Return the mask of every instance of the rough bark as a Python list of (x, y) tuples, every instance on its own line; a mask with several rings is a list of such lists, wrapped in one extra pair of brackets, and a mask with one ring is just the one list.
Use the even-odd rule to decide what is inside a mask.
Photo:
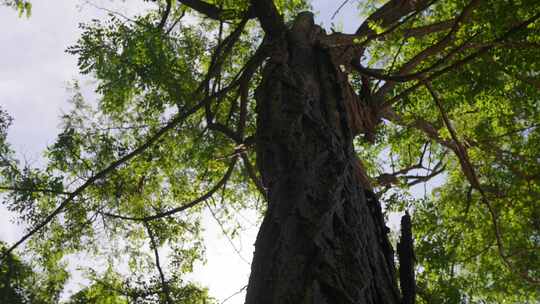
[(273, 43), (280, 44), (265, 67), (262, 82), (257, 92), (257, 164), (268, 192), (268, 209), (258, 235), (246, 300), (246, 304), (327, 303), (400, 303), (395, 277), (392, 250), (386, 235), (387, 231), (377, 199), (363, 184), (352, 142), (356, 133), (369, 133), (367, 121), (371, 114), (352, 91), (345, 75), (328, 50), (319, 46), (317, 42), (324, 32), (313, 24), (313, 15), (303, 12), (296, 20), (284, 39)]
[(412, 227), (410, 215), (407, 211), (401, 220), (401, 233), (400, 240), (397, 246), (400, 267), (399, 272), (400, 285), (402, 294), (402, 304), (415, 304), (416, 288), (414, 270), (414, 263), (415, 258), (414, 255), (412, 231)]

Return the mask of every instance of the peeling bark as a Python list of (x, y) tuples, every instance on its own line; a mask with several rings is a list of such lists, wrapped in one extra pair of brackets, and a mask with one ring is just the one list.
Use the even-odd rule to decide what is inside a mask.
[(319, 27), (314, 25), (312, 13), (302, 13), (297, 18), (278, 48), (265, 68), (262, 82), (256, 93), (258, 122), (256, 144), (258, 165), (264, 185), (268, 190), (268, 209), (259, 232), (246, 299), (246, 304), (327, 303), (400, 303), (400, 298), (396, 283), (392, 249), (386, 235), (387, 231), (378, 200), (361, 181), (358, 162), (352, 143), (356, 134), (370, 132), (366, 126), (371, 113), (350, 87), (346, 76), (332, 59), (330, 51), (317, 45), (318, 38), (326, 34)]

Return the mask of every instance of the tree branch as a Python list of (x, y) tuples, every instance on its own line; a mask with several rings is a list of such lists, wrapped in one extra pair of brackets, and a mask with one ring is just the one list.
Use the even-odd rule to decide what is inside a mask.
[(70, 195), (71, 193), (72, 192), (59, 191), (51, 189), (30, 188), (11, 187), (7, 186), (6, 186), (0, 186), (0, 190), (10, 191), (25, 192), (47, 193), (51, 194), (62, 195)]
[(331, 17), (331, 20), (333, 20), (344, 6), (350, 1), (348, 0), (344, 0), (340, 5), (335, 11)]
[(282, 17), (279, 13), (273, 1), (274, 0), (251, 0), (255, 15), (258, 19), (265, 33), (271, 38), (276, 38), (284, 34), (286, 30), (286, 27)]
[(412, 181), (407, 183), (408, 186), (411, 187), (417, 184), (424, 182), (426, 182), (445, 171), (445, 165), (442, 165), (442, 161), (440, 161), (430, 173), (424, 176), (411, 176), (407, 175), (403, 178), (410, 179), (415, 179)]
[(537, 13), (532, 17), (515, 26), (511, 28), (501, 36), (491, 42), (487, 45), (481, 48), (477, 51), (467, 56), (440, 70), (436, 71), (429, 75), (423, 78), (423, 81), (420, 81), (408, 88), (403, 91), (399, 94), (388, 100), (382, 103), (381, 109), (385, 109), (391, 107), (393, 103), (402, 98), (406, 96), (417, 89), (418, 87), (422, 86), (424, 81), (430, 81), (446, 73), (447, 72), (460, 67), (466, 64), (475, 59), (479, 56), (487, 52), (499, 43), (503, 41), (516, 32), (526, 27), (540, 18), (540, 13)]
[(429, 122), (422, 118), (417, 118), (409, 123), (393, 110), (391, 109), (384, 109), (386, 110), (382, 113), (382, 117), (396, 124), (409, 127), (413, 127), (423, 132), (430, 138), (436, 142), (440, 144), (448, 147), (452, 149), (454, 148), (454, 143), (450, 141), (443, 139), (440, 135), (438, 129)]
[[(450, 31), (440, 40), (432, 46), (425, 49), (416, 55), (398, 71), (398, 76), (409, 72), (412, 70), (427, 58), (433, 56), (446, 48), (451, 43), (452, 43), (455, 35), (463, 23), (466, 22), (472, 13), (473, 9), (480, 3), (480, 0), (472, 0), (463, 10), (458, 17), (452, 20), (453, 22)], [(377, 93), (378, 96), (382, 97), (388, 93), (397, 83), (392, 82), (387, 82)]]
[(167, 0), (166, 7), (161, 19), (157, 27), (159, 28), (157, 29), (163, 29), (166, 22), (170, 14), (170, 13), (172, 6), (172, 0)]
[(170, 294), (169, 287), (165, 278), (165, 276), (160, 264), (160, 260), (157, 243), (156, 244), (155, 238), (151, 229), (151, 228), (147, 222), (143, 222), (144, 225), (147, 231), (148, 235), (150, 239), (150, 246), (154, 253), (155, 259), (155, 263), (156, 267), (158, 270), (161, 282), (163, 293), (166, 299), (167, 304), (173, 304), (173, 302), (170, 296)]
[(224, 61), (240, 37), (247, 22), (248, 18), (245, 16), (238, 25), (233, 32), (222, 41), (216, 48), (216, 50), (212, 56), (210, 66), (208, 72), (204, 81), (202, 82), (208, 84), (211, 79), (219, 72), (222, 65)]
[(224, 304), (229, 300), (235, 296), (241, 293), (246, 289), (248, 285), (245, 285), (242, 287), (237, 291), (228, 297), (223, 300), (220, 304)]
[(450, 134), (452, 139), (455, 144), (454, 150), (460, 162), (463, 172), (473, 188), (480, 190), (480, 184), (469, 158), (467, 151), (461, 142), (458, 138), (457, 133), (450, 120), (441, 102), (439, 97), (429, 82), (424, 82), (424, 84), (428, 90), (441, 114), (445, 125)]
[(221, 179), (207, 192), (201, 196), (192, 201), (188, 203), (172, 209), (149, 216), (139, 217), (125, 216), (106, 212), (102, 212), (103, 215), (110, 217), (124, 220), (139, 221), (145, 222), (154, 220), (169, 216), (188, 209), (200, 203), (205, 201), (211, 197), (216, 192), (226, 183), (232, 174), (235, 164), (238, 158), (235, 156), (229, 166), (228, 169)]
[[(475, 189), (480, 193), (482, 203), (486, 205), (491, 219), (496, 239), (498, 252), (503, 262), (510, 272), (514, 272), (515, 267), (506, 254), (504, 249), (501, 230), (497, 220), (497, 214), (480, 183), (475, 171), (471, 163), (466, 150), (457, 137), (457, 133), (450, 122), (446, 113), (443, 108), (441, 101), (429, 82), (424, 82), (425, 85), (440, 111), (446, 126), (451, 136), (456, 144), (456, 149), (454, 150), (459, 160), (464, 174), (471, 185)], [(531, 284), (540, 285), (540, 281), (534, 279), (529, 276), (526, 271), (520, 271), (519, 275)]]
[(7, 254), (11, 252), (34, 234), (43, 228), (49, 223), (70, 203), (74, 200), (74, 198), (81, 194), (98, 180), (105, 177), (119, 167), (143, 152), (152, 145), (166, 133), (199, 109), (205, 104), (202, 101), (191, 109), (184, 113), (180, 113), (174, 118), (164, 127), (158, 131), (140, 146), (123, 157), (112, 163), (104, 169), (91, 177), (84, 183), (74, 191), (70, 193), (68, 197), (60, 203), (61, 204), (40, 223), (32, 229), (19, 240), (9, 248), (6, 251), (0, 258), (1, 261)]
[(178, 0), (179, 2), (211, 19), (220, 20), (223, 13), (223, 10), (215, 6), (203, 1), (197, 0)]
[(261, 180), (257, 175), (255, 169), (249, 160), (247, 155), (244, 151), (241, 155), (243, 162), (244, 166), (249, 177), (252, 181), (262, 196), (267, 200), (267, 194), (268, 196), (267, 190), (264, 186)]
[(540, 90), (540, 79), (522, 76), (522, 74), (509, 71), (507, 68), (500, 63), (496, 61), (490, 56), (486, 56), (488, 61), (496, 67), (496, 68), (504, 73), (509, 76), (514, 78), (535, 88), (539, 90)]
[[(69, 204), (78, 196), (82, 194), (87, 188), (91, 186), (97, 181), (104, 178), (119, 167), (125, 164), (143, 152), (157, 142), (162, 136), (182, 122), (187, 118), (200, 109), (213, 98), (216, 98), (225, 94), (232, 88), (232, 83), (231, 85), (217, 93), (203, 99), (191, 108), (183, 112), (179, 113), (169, 121), (166, 125), (151, 136), (141, 145), (127, 154), (109, 165), (88, 179), (80, 186), (68, 195), (68, 197), (62, 201), (56, 209), (52, 212), (41, 222), (33, 228), (9, 248), (5, 252), (0, 258), (0, 261), (29, 238), (47, 225)], [(201, 84), (195, 91), (194, 96), (196, 96), (204, 86)]]
[(406, 38), (417, 37), (421, 37), (429, 34), (446, 30), (452, 28), (456, 23), (457, 19), (452, 19), (450, 20), (442, 21), (427, 25), (412, 28), (404, 31), (404, 37)]
[(392, 33), (402, 25), (406, 23), (411, 19), (421, 12), (420, 10), (413, 13), (406, 17), (401, 21), (391, 26), (387, 29), (380, 33), (370, 29), (369, 33), (353, 34), (333, 33), (327, 36), (321, 37), (319, 43), (326, 48), (345, 47), (353, 47), (359, 48), (366, 47), (368, 43), (374, 40), (383, 38), (388, 35)]
[(235, 252), (242, 261), (248, 265), (252, 264), (244, 258), (239, 250), (234, 244), (232, 240), (226, 232), (226, 231), (222, 223), (218, 218), (214, 211), (213, 210), (207, 202), (205, 202), (205, 204), (209, 210), (212, 216), (220, 228), (223, 234)]
[(374, 33), (371, 24), (375, 24), (383, 28), (386, 28), (397, 22), (405, 16), (416, 11), (420, 11), (428, 7), (438, 0), (420, 0), (416, 1), (400, 0), (390, 0), (375, 12), (368, 17), (360, 26), (354, 34), (358, 36), (366, 36)]

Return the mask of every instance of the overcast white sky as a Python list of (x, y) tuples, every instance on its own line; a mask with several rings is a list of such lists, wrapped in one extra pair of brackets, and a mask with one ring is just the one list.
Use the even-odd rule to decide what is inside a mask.
[[(70, 97), (67, 84), (74, 79), (81, 81), (84, 87), (91, 87), (92, 80), (79, 74), (76, 64), (76, 58), (65, 53), (67, 47), (74, 44), (80, 33), (78, 23), (104, 17), (105, 13), (80, 0), (34, 0), (31, 19), (18, 18), (16, 12), (4, 7), (0, 7), (0, 84), (0, 105), (13, 116), (14, 122), (9, 131), (8, 140), (20, 156), (38, 165), (41, 161), (42, 152), (46, 146), (54, 142), (59, 130), (59, 117), (63, 109), (68, 109), (67, 101)], [(239, 258), (212, 219), (208, 219), (206, 235), (208, 264), (196, 268), (193, 278), (209, 288), (211, 295), (221, 301), (234, 293), (247, 283), (250, 270), (249, 265)], [(360, 22), (355, 6), (358, 1), (349, 1), (350, 3), (343, 7), (334, 22), (346, 32), (353, 32)], [(146, 4), (141, 0), (120, 1), (100, 0), (92, 0), (93, 4), (124, 12), (127, 16), (143, 10)], [(22, 235), (22, 229), (11, 223), (11, 216), (4, 208), (0, 208), (0, 240), (12, 243)], [(314, 4), (314, 9), (318, 13), (318, 21), (327, 26), (331, 24), (330, 18), (343, 1), (317, 0)], [(242, 255), (247, 261), (251, 260), (257, 227), (252, 227), (237, 243)], [(68, 289), (74, 292), (81, 287), (80, 276), (69, 283)], [(226, 302), (232, 304), (243, 303), (245, 294), (241, 293)], [(85, 94), (87, 98), (95, 98), (94, 94), (87, 90)]]

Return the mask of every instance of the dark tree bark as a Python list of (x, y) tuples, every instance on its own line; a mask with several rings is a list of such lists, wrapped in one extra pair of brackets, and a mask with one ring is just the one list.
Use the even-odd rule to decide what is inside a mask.
[(397, 288), (393, 260), (393, 252), (387, 238), (387, 231), (378, 201), (365, 182), (353, 148), (353, 139), (357, 133), (369, 133), (373, 123), (373, 115), (352, 90), (342, 69), (333, 58), (332, 51), (321, 47), (317, 42), (324, 34), (320, 27), (314, 25), (311, 13), (301, 13), (285, 36), (274, 40), (274, 51), (265, 68), (262, 82), (257, 92), (257, 160), (268, 195), (268, 209), (258, 235), (246, 300), (246, 304), (327, 303), (400, 303), (400, 297)]
[(402, 298), (402, 304), (414, 304), (415, 300), (416, 288), (414, 272), (414, 259), (415, 261), (413, 246), (412, 227), (410, 215), (407, 211), (401, 220), (401, 235), (397, 247), (400, 267), (399, 274), (400, 285), (403, 297)]

